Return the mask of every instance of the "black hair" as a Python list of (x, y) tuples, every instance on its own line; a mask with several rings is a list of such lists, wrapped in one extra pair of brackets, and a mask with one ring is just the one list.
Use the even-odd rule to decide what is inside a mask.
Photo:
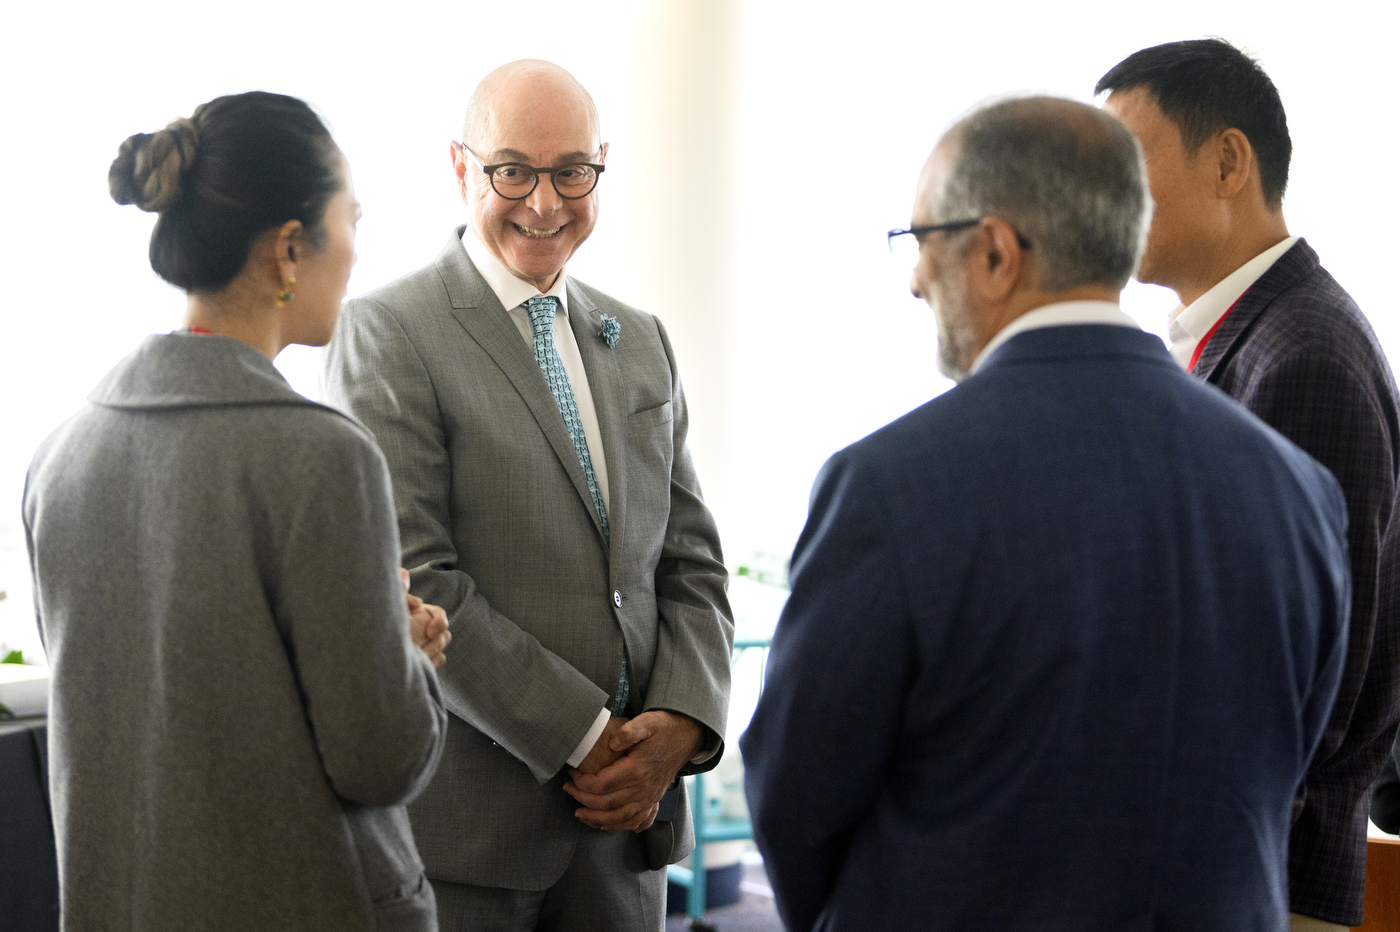
[(1187, 152), (1194, 152), (1216, 133), (1234, 127), (1246, 136), (1257, 157), (1264, 199), (1270, 210), (1280, 209), (1287, 184), (1292, 147), (1284, 109), (1276, 87), (1258, 63), (1225, 40), (1214, 38), (1169, 43), (1138, 51), (1110, 69), (1096, 84), (1095, 94), (1145, 88), (1151, 93), (1164, 115), (1179, 128)]
[(313, 245), (323, 242), (323, 220), (328, 203), (344, 185), (339, 152), (325, 124), (304, 100), (260, 91), (215, 98), (154, 134), (136, 134), (123, 142), (109, 172), (109, 188), (114, 201), (159, 213), (148, 251), (152, 268), (165, 280), (187, 291), (218, 290), (228, 285), (246, 265), (254, 243), (261, 233), (299, 219)]

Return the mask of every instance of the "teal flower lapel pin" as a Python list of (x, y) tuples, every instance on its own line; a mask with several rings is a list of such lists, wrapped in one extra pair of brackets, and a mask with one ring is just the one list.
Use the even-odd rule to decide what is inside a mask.
[(607, 315), (601, 315), (601, 327), (600, 334), (606, 342), (610, 349), (616, 346), (620, 338), (620, 325), (616, 318), (611, 317)]

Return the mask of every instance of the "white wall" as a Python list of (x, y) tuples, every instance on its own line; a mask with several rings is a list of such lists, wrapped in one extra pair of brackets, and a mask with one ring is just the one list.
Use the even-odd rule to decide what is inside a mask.
[[(249, 1), (233, 6), (168, 2), (32, 4), (8, 12), (0, 52), (5, 134), (0, 153), (9, 217), (0, 241), (7, 300), (0, 319), (0, 534), (13, 543), (24, 471), (35, 446), (145, 334), (177, 327), (184, 298), (154, 278), (144, 256), (152, 218), (107, 197), (106, 171), (120, 141), (132, 132), (151, 131), (217, 94), (260, 88), (303, 96), (324, 111), (351, 163), (364, 212), (351, 293), (367, 290), (430, 261), (463, 214), (451, 182), (446, 144), (458, 135), (461, 106), (477, 79), (504, 60), (547, 57), (572, 70), (596, 96), (611, 149), (599, 226), (570, 271), (665, 318), (696, 389), (723, 369), (723, 386), (691, 394), (701, 476), (729, 476), (710, 490), (732, 563), (757, 550), (786, 553), (800, 528), (812, 478), (829, 453), (948, 387), (933, 365), (934, 329), (928, 310), (907, 295), (907, 273), (888, 260), (883, 233), (907, 223), (916, 173), (944, 126), (984, 97), (1015, 90), (1043, 90), (1087, 99), (1097, 78), (1127, 53), (1162, 41), (1220, 34), (1258, 55), (1282, 91), (1296, 148), (1285, 213), (1369, 314), (1393, 358), (1400, 355), (1387, 249), (1396, 210), (1389, 57), (1398, 22), (1394, 6), (1342, 2), (1298, 8), (1189, 0), (1169, 5), (1014, 0), (1001, 4), (748, 2), (732, 45), (736, 109), (732, 122), (709, 116), (702, 128), (735, 149), (732, 200), (730, 307), (713, 310), (724, 339), (717, 349), (700, 306), (655, 304), (655, 254), (637, 243), (661, 229), (678, 251), (715, 255), (703, 223), (690, 230), (684, 206), (709, 179), (657, 166), (656, 88), (666, 69), (685, 61), (685, 34), (661, 30), (669, 0), (515, 5), (467, 0), (366, 5)], [(27, 646), (33, 641), (23, 563), (0, 539), (0, 640)], [(1154, 331), (1175, 299), (1158, 289), (1135, 287), (1124, 301)], [(317, 351), (292, 348), (278, 362), (298, 388), (316, 392)]]
[[(800, 17), (786, 4), (751, 3), (742, 114), (744, 159), (789, 166), (768, 181), (755, 171), (742, 194), (740, 336), (736, 390), (755, 416), (740, 423), (751, 471), (733, 512), (743, 517), (728, 533), (736, 547), (787, 547), (802, 525), (810, 482), (827, 455), (947, 387), (933, 365), (935, 330), (928, 310), (907, 295), (908, 271), (891, 267), (882, 234), (888, 227), (907, 226), (916, 174), (943, 128), (980, 99), (1014, 90), (1040, 90), (1088, 100), (1098, 77), (1132, 51), (1162, 42), (1220, 34), (1255, 54), (1277, 83), (1288, 113), (1295, 149), (1286, 212), (1293, 232), (1304, 235), (1371, 317), (1393, 359), (1400, 357), (1387, 232), (1398, 207), (1393, 177), (1397, 136), (1389, 90), (1392, 48), (1400, 18), (1395, 4), (1336, 3), (1290, 11), (1291, 5), (1192, 0), (1151, 4), (1070, 1), (1057, 3), (804, 3)], [(1177, 302), (1165, 289), (1133, 286), (1124, 303), (1151, 330), (1165, 334), (1165, 315)], [(856, 169), (871, 162), (889, 166), (872, 181)]]

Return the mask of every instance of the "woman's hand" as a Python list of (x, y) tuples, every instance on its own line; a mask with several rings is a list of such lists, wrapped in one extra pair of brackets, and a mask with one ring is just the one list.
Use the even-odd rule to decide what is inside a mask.
[(449, 625), (445, 612), (441, 607), (424, 602), (418, 597), (408, 593), (409, 575), (407, 569), (400, 569), (400, 578), (407, 600), (409, 612), (411, 636), (414, 642), (427, 656), (435, 667), (441, 667), (446, 661), (445, 650), (451, 640)]

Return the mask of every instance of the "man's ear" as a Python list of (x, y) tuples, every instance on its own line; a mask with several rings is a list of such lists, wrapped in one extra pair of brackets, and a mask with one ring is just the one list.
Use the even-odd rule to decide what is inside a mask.
[(1218, 166), (1217, 197), (1224, 199), (1233, 198), (1243, 191), (1255, 175), (1255, 156), (1247, 138), (1243, 132), (1234, 128), (1228, 128), (1217, 135), (1208, 145), (1213, 146)]
[(999, 304), (1007, 300), (1016, 290), (1024, 285), (1029, 269), (1029, 262), (1016, 231), (1005, 221), (998, 217), (985, 217), (973, 233), (968, 252), (969, 264), (968, 286), (984, 301), (991, 304)]
[(459, 190), (460, 195), (464, 203), (469, 203), (466, 179), (466, 172), (470, 168), (469, 161), (456, 143), (449, 143), (449, 152), (453, 165), (453, 170)]

